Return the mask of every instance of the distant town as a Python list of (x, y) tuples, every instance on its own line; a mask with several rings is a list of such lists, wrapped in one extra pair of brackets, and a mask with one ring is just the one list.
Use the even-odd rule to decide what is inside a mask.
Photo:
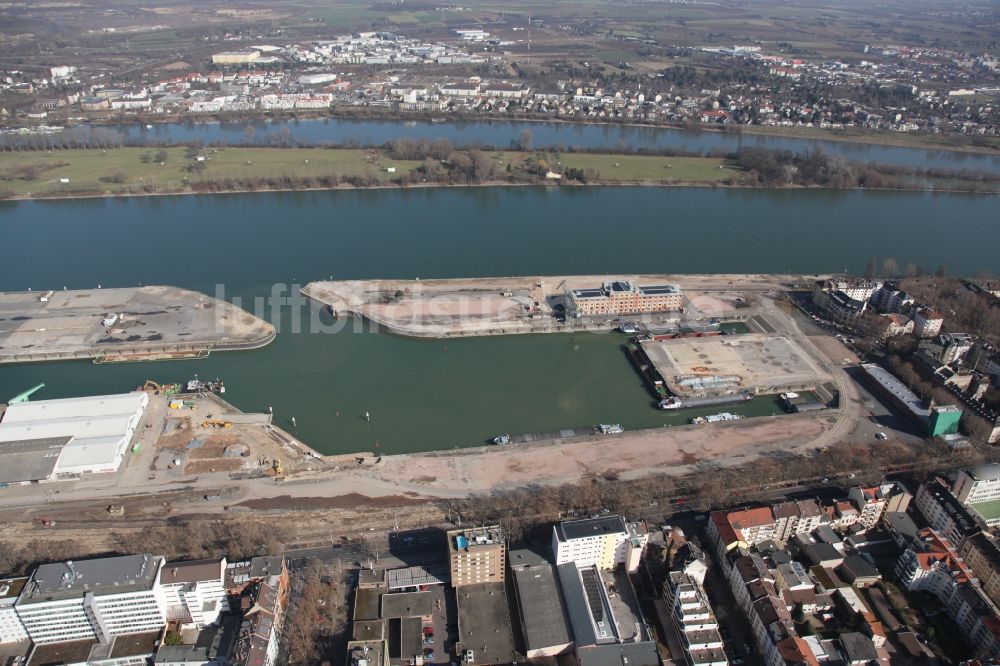
[[(187, 70), (164, 78), (153, 73), (127, 82), (108, 81), (108, 73), (84, 63), (68, 62), (42, 72), (12, 69), (0, 73), (0, 100), (7, 100), (1, 113), (27, 132), (68, 122), (128, 120), (185, 115), (239, 115), (278, 112), (328, 112), (346, 108), (428, 113), (434, 117), (471, 116), (680, 125), (794, 127), (836, 130), (854, 129), (988, 137), (997, 136), (1000, 116), (996, 101), (1000, 91), (1000, 61), (995, 56), (900, 44), (872, 44), (841, 60), (816, 59), (783, 54), (781, 48), (755, 45), (667, 47), (671, 56), (732, 73), (730, 77), (686, 65), (638, 76), (627, 62), (618, 63), (618, 73), (588, 62), (555, 61), (544, 77), (519, 72), (509, 48), (524, 47), (524, 33), (508, 27), (500, 35), (473, 28), (452, 30), (448, 41), (424, 41), (393, 32), (373, 31), (336, 35), (293, 44), (259, 42), (240, 34), (222, 36), (230, 48), (212, 53), (209, 62), (181, 67)], [(462, 76), (462, 70), (482, 73)]]

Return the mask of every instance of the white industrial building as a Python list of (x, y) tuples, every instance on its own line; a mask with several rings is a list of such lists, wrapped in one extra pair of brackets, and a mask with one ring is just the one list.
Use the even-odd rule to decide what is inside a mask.
[(120, 466), (137, 427), (149, 402), (149, 397), (144, 391), (122, 394), (25, 402), (9, 405), (0, 422), (0, 482), (17, 483), (76, 477), (86, 474), (116, 472)]
[(630, 572), (635, 572), (638, 568), (642, 553), (648, 541), (648, 533), (642, 525), (627, 524), (621, 516), (606, 516), (596, 518), (564, 521), (554, 527), (552, 545), (556, 566), (572, 562), (579, 568), (595, 566), (601, 569), (610, 570), (621, 564)]
[(166, 623), (166, 604), (158, 581), (164, 558), (150, 555), (132, 555), (74, 562), (70, 561), (39, 566), (29, 579), (15, 605), (15, 609), (28, 635), (35, 644), (42, 644), (78, 640), (96, 640), (106, 644), (118, 635), (160, 630)]

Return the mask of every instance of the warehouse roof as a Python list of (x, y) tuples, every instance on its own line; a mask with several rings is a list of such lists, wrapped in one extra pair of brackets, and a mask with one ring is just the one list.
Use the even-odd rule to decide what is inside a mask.
[(79, 466), (97, 465), (116, 466), (120, 462), (119, 458), (124, 452), (124, 445), (122, 441), (123, 433), (117, 436), (88, 438), (80, 440), (75, 439), (64, 447), (58, 461), (58, 472), (72, 471), (72, 468)]
[(24, 439), (17, 439), (0, 443), (0, 482), (13, 483), (44, 480), (51, 477), (64, 447), (73, 439), (68, 436)]
[(124, 414), (135, 414), (149, 397), (141, 391), (123, 394), (103, 395), (23, 402), (8, 406), (3, 418), (5, 424), (56, 419), (110, 416)]
[(534, 552), (524, 549), (509, 552), (509, 562), (515, 584), (520, 612), (525, 630), (524, 639), (528, 650), (534, 650), (565, 645), (571, 642), (569, 628), (552, 565)]
[(8, 423), (6, 417), (0, 424), (0, 442), (24, 439), (65, 436), (69, 435), (78, 439), (118, 436), (122, 437), (127, 430), (128, 420), (132, 415), (105, 415), (103, 416), (49, 419)]

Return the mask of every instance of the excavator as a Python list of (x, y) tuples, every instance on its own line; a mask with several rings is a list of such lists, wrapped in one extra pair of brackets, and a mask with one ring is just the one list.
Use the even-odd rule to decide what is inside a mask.
[(284, 472), (282, 463), (280, 459), (274, 458), (272, 465), (273, 469), (276, 474), (280, 475)]
[(219, 419), (210, 419), (202, 422), (201, 427), (204, 428), (208, 428), (212, 427), (217, 428), (228, 428), (232, 427), (232, 422)]
[(138, 389), (144, 391), (152, 391), (159, 394), (161, 392), (166, 395), (176, 394), (180, 388), (180, 384), (161, 384), (151, 379), (147, 379), (146, 382)]

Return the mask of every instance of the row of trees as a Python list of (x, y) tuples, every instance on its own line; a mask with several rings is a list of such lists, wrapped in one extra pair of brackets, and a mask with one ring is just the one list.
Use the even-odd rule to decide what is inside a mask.
[[(278, 552), (287, 533), (282, 527), (253, 520), (240, 521), (228, 520), (194, 520), (176, 521), (164, 527), (125, 530), (112, 532), (110, 541), (116, 553), (147, 553), (163, 555), (168, 559), (198, 559), (226, 555), (231, 561)], [(28, 574), (37, 564), (96, 555), (92, 545), (78, 540), (40, 538), (28, 542), (4, 540), (0, 542), (0, 571), (12, 574)]]
[[(542, 486), (493, 492), (451, 502), (449, 508), (468, 522), (501, 522), (515, 541), (529, 537), (536, 528), (564, 518), (572, 512), (587, 514), (602, 506), (613, 512), (633, 514), (639, 509), (648, 514), (650, 502), (656, 502), (664, 513), (680, 510), (702, 510), (728, 508), (742, 502), (762, 486), (813, 478), (832, 477), (852, 473), (876, 475), (879, 469), (910, 464), (930, 468), (940, 465), (972, 464), (989, 460), (1000, 460), (1000, 454), (991, 450), (970, 449), (953, 455), (942, 443), (910, 443), (899, 440), (889, 440), (875, 445), (859, 442), (845, 443), (808, 455), (777, 454), (763, 457), (735, 468), (718, 468), (684, 477), (663, 474), (640, 479), (621, 480), (613, 473), (561, 486)], [(667, 500), (679, 496), (688, 497), (683, 505), (666, 505)]]

